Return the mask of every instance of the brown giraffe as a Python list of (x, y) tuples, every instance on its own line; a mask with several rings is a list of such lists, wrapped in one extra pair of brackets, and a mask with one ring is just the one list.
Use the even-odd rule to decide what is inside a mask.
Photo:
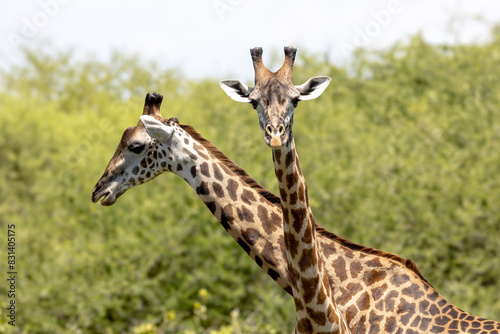
[[(237, 80), (225, 80), (220, 83), (224, 91), (236, 101), (250, 103), (257, 111), (261, 128), (265, 133), (264, 140), (273, 150), (273, 158), (280, 191), (285, 223), (285, 238), (288, 251), (297, 255), (287, 255), (293, 290), (305, 288), (299, 278), (305, 268), (311, 269), (310, 263), (301, 263), (304, 244), (311, 259), (325, 260), (325, 270), (333, 288), (334, 300), (344, 314), (353, 333), (499, 333), (500, 323), (470, 315), (447, 301), (425, 280), (411, 260), (405, 260), (397, 256), (357, 246), (346, 248), (348, 241), (337, 243), (340, 239), (330, 234), (336, 241), (324, 241), (325, 231), (320, 229), (315, 241), (314, 222), (307, 203), (307, 188), (300, 169), (292, 131), (294, 111), (299, 101), (314, 99), (322, 93), (331, 80), (326, 77), (315, 77), (300, 86), (293, 86), (292, 72), (296, 49), (285, 47), (286, 59), (281, 69), (274, 73), (266, 69), (262, 61), (262, 48), (253, 48), (251, 52), (255, 73), (255, 88), (250, 88)], [(305, 302), (296, 300), (297, 309), (303, 306)], [(310, 250), (317, 244), (319, 255)], [(321, 286), (313, 284), (313, 289), (321, 289)], [(377, 256), (368, 260), (368, 254)], [(287, 229), (286, 219), (290, 225)]]
[[(300, 167), (291, 128), (294, 107), (303, 95), (311, 99), (311, 94), (318, 97), (332, 79), (325, 77), (319, 77), (309, 80), (315, 84), (307, 84), (301, 89), (293, 87), (292, 70), (296, 49), (292, 48), (285, 48), (286, 59), (282, 67), (275, 73), (270, 72), (264, 65), (262, 59), (262, 48), (253, 48), (251, 52), (255, 73), (255, 87), (248, 97), (258, 113), (261, 127), (265, 132), (264, 140), (273, 150), (273, 157), (275, 172), (278, 182), (283, 213), (284, 233), (289, 274), (292, 282), (293, 295), (297, 313), (295, 332), (300, 333), (351, 333), (343, 315), (338, 309), (324, 267), (324, 260), (319, 251), (316, 235), (314, 218), (308, 201), (307, 186)], [(220, 86), (232, 96), (233, 90), (223, 80)], [(288, 118), (284, 123), (281, 118)], [(280, 114), (283, 109), (286, 115)]]
[[(288, 293), (292, 292), (287, 270), (280, 199), (259, 185), (240, 168), (190, 126), (178, 124), (176, 119), (163, 119), (159, 112), (161, 95), (147, 95), (143, 116), (137, 125), (126, 130), (114, 154), (92, 193), (93, 202), (101, 201), (101, 205), (111, 205), (130, 188), (146, 182), (164, 172), (169, 171), (181, 177), (191, 186), (221, 224), (259, 266)], [(434, 332), (465, 333), (500, 333), (500, 323), (476, 317), (460, 310), (445, 300), (422, 276), (412, 261), (384, 252), (352, 243), (316, 226), (317, 236), (331, 285), (335, 287), (334, 291), (337, 304), (345, 314), (353, 333), (430, 333)]]

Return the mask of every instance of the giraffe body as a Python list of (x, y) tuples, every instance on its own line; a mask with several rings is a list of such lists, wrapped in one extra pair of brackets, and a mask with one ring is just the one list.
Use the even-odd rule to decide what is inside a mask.
[[(178, 124), (176, 119), (164, 120), (159, 113), (160, 95), (147, 95), (143, 116), (137, 126), (126, 130), (114, 154), (92, 193), (92, 200), (96, 202), (102, 199), (101, 204), (111, 205), (130, 188), (144, 183), (164, 172), (171, 172), (185, 179), (220, 223), (258, 265), (288, 293), (292, 294), (292, 284), (288, 274), (280, 199), (259, 185), (240, 168), (190, 126)], [(316, 237), (329, 282), (334, 288), (334, 297), (353, 333), (500, 333), (500, 326), (498, 322), (476, 317), (462, 311), (444, 299), (422, 276), (412, 261), (384, 252), (352, 243), (316, 226)]]

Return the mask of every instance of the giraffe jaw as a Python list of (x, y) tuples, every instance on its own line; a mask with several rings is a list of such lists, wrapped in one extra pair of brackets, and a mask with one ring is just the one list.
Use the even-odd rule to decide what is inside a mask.
[(110, 206), (114, 204), (118, 198), (119, 197), (124, 193), (125, 193), (126, 189), (124, 189), (118, 192), (114, 193), (114, 189), (110, 189), (110, 187), (107, 188), (99, 191), (99, 189), (95, 189), (92, 195), (92, 202), (97, 203), (100, 199), (101, 201), (100, 205), (105, 206)]

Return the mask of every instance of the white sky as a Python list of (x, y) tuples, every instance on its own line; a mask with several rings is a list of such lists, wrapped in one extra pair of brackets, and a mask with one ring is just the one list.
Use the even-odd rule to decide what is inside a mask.
[[(14, 1), (0, 0), (0, 67), (7, 68), (22, 57), (18, 43), (35, 49), (49, 41), (52, 50), (66, 50), (72, 46), (79, 55), (93, 54), (106, 59), (114, 49), (137, 55), (146, 60), (157, 60), (163, 68), (178, 67), (190, 77), (212, 76), (217, 79), (232, 77), (247, 80), (254, 78), (248, 49), (261, 45), (264, 49), (264, 62), (277, 49), (281, 54), (283, 46), (290, 45), (312, 52), (327, 53), (333, 62), (341, 63), (349, 60), (349, 50), (360, 45), (377, 48), (388, 46), (397, 41), (421, 31), (429, 42), (473, 42), (485, 40), (492, 25), (500, 22), (500, 2), (492, 0), (456, 1), (448, 0), (434, 1), (430, 0), (410, 1), (399, 0), (342, 1), (328, 0), (306, 1), (290, 0), (286, 1), (258, 0), (204, 0), (178, 1), (124, 0), (30, 0)], [(450, 32), (450, 27), (459, 32), (458, 37)]]

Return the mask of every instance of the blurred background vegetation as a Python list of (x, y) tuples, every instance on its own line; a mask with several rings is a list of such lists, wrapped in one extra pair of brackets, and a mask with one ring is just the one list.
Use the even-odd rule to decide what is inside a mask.
[[(156, 91), (164, 95), (163, 117), (178, 117), (181, 123), (192, 125), (267, 188), (277, 192), (269, 147), (265, 145), (252, 107), (231, 101), (219, 87), (217, 81), (227, 78), (186, 79), (176, 69), (161, 69), (160, 64), (145, 62), (139, 57), (117, 53), (108, 61), (75, 57), (72, 50), (56, 54), (43, 50), (25, 50), (26, 64), (0, 73), (0, 219), (5, 237), (7, 224), (17, 224), (17, 327), (6, 324), (6, 285), (0, 285), (1, 333), (290, 333), (295, 319), (292, 300), (233, 241), (184, 181), (173, 175), (164, 175), (147, 184), (128, 191), (112, 208), (90, 203), (91, 192), (113, 153), (124, 129), (137, 123), (146, 93)], [(294, 132), (316, 219), (320, 225), (350, 240), (414, 259), (426, 278), (452, 303), (476, 315), (500, 320), (500, 152), (500, 28), (493, 29), (489, 42), (479, 45), (429, 45), (419, 34), (386, 50), (360, 50), (346, 67), (330, 65), (327, 55), (309, 54), (300, 48), (295, 68), (295, 83), (299, 85), (314, 75), (329, 75), (334, 81), (318, 100), (301, 103), (296, 111)], [(0, 272), (6, 273), (6, 259), (0, 261)], [(6, 249), (6, 238), (1, 237), (1, 248)]]

